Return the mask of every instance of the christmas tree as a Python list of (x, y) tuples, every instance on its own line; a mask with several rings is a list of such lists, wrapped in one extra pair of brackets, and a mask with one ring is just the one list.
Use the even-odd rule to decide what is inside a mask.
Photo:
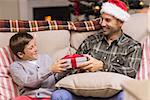
[[(93, 15), (95, 17), (93, 18), (98, 18), (100, 16), (100, 12), (102, 3), (108, 1), (106, 0), (68, 0), (74, 4), (72, 5), (70, 5), (70, 9), (72, 10), (70, 10), (73, 15), (76, 16), (84, 15), (85, 16), (84, 20), (90, 20), (89, 16)], [(144, 2), (141, 0), (120, 0), (122, 1), (127, 5), (129, 9), (140, 9), (144, 7)]]

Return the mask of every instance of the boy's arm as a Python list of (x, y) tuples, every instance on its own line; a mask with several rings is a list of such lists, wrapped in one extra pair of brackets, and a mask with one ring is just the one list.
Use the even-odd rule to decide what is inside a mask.
[(54, 73), (50, 72), (49, 72), (41, 76), (37, 75), (39, 74), (35, 72), (35, 73), (28, 71), (24, 69), (23, 65), (22, 65), (18, 63), (13, 63), (15, 64), (12, 64), (10, 68), (10, 72), (14, 81), (15, 81), (15, 83), (22, 87), (25, 87), (36, 88), (40, 87), (41, 83), (51, 75)]

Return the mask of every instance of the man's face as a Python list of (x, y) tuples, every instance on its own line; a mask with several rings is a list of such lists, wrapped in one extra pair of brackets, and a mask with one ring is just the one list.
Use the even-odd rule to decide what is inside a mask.
[(32, 60), (37, 59), (38, 56), (37, 47), (35, 40), (36, 39), (33, 39), (25, 46), (24, 50), (25, 51), (21, 53), (20, 58), (24, 60)]
[(120, 30), (122, 26), (122, 22), (114, 17), (108, 14), (104, 13), (102, 15), (102, 20), (101, 25), (103, 30), (103, 34), (105, 35), (109, 35), (114, 34), (120, 31)]

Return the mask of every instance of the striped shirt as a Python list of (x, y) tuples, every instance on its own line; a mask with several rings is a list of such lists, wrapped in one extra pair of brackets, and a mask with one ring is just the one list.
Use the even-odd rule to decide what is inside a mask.
[(104, 70), (102, 71), (110, 72), (114, 72), (126, 75), (130, 77), (135, 78), (140, 65), (142, 55), (142, 51), (141, 44), (133, 39), (129, 36), (123, 33), (118, 39), (114, 41), (109, 45), (107, 41), (106, 37), (105, 37), (100, 33), (98, 33), (90, 36), (86, 39), (83, 42), (80, 46), (77, 51), (77, 53), (82, 54), (88, 54), (95, 58), (104, 62)]

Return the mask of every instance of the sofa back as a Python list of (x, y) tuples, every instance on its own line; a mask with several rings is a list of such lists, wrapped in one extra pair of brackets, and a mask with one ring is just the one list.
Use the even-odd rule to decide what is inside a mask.
[[(45, 31), (31, 32), (29, 32), (29, 33), (36, 37), (37, 44), (39, 52), (40, 53), (45, 53), (49, 55), (49, 56), (53, 58), (54, 62), (57, 59), (59, 59), (68, 54), (70, 54), (70, 32), (67, 30), (49, 30)], [(8, 45), (9, 44), (9, 40), (11, 36), (15, 34), (16, 33), (8, 32), (0, 32), (0, 47), (3, 47)]]
[(146, 13), (135, 13), (137, 14), (132, 14), (128, 21), (124, 23), (123, 27), (122, 27), (124, 32), (131, 36), (132, 37), (136, 40), (140, 42), (143, 42), (141, 41), (145, 38), (144, 37), (148, 35), (148, 14)]
[[(70, 48), (70, 46), (73, 47), (75, 49), (77, 49), (84, 39), (88, 36), (97, 32), (99, 31), (94, 31), (82, 32), (72, 31), (68, 31), (69, 29), (68, 27), (68, 30), (49, 30), (34, 32), (29, 32), (32, 34), (36, 34), (37, 36), (37, 40), (40, 54), (41, 53), (46, 53), (53, 57), (52, 58), (56, 59), (60, 58), (66, 54), (70, 54), (70, 50), (73, 54), (75, 51), (72, 51), (72, 48)], [(143, 38), (148, 35), (148, 28), (147, 30), (148, 24), (148, 15), (145, 13), (142, 13), (138, 14), (132, 14), (128, 21), (124, 23), (123, 27), (123, 31), (135, 39), (140, 42), (142, 42)], [(8, 42), (10, 38), (14, 33), (12, 32), (5, 32), (5, 34), (2, 33), (4, 32), (0, 32), (0, 47), (2, 47), (8, 45)], [(77, 26), (74, 28), (79, 30), (78, 31), (83, 30), (83, 27), (79, 26)], [(96, 25), (94, 27), (97, 27), (98, 22), (95, 21), (94, 23), (96, 22)], [(77, 24), (78, 25), (80, 24), (78, 23), (74, 23), (73, 26)], [(87, 24), (91, 22), (89, 22), (85, 24), (89, 25)], [(55, 53), (57, 53), (57, 57), (56, 55)], [(94, 29), (92, 26), (93, 30), (95, 30)], [(67, 26), (65, 25), (64, 25), (65, 27)], [(58, 25), (57, 27), (59, 27)]]
[(45, 31), (35, 32), (32, 33), (36, 35), (37, 43), (39, 51), (39, 53), (45, 53), (49, 55), (49, 56), (53, 58), (54, 61), (63, 57), (68, 54), (70, 54), (70, 32), (66, 30), (53, 30), (49, 31)]
[[(39, 50), (40, 53), (46, 53), (50, 55), (53, 59), (54, 60), (61, 58), (67, 54), (74, 53), (75, 53), (75, 49), (77, 49), (83, 40), (88, 36), (97, 32), (98, 31), (83, 32), (79, 32), (71, 31), (71, 33), (67, 30), (44, 30), (46, 31), (31, 32), (29, 32), (35, 36), (36, 36)], [(15, 33), (11, 32), (0, 32), (0, 86), (1, 84), (0, 91), (0, 100), (9, 100), (16, 95), (17, 95), (16, 86), (14, 85), (12, 80), (10, 76), (9, 77), (8, 68), (9, 64), (12, 63), (13, 60), (12, 59), (8, 59), (6, 58), (10, 58), (11, 55), (8, 49), (6, 49), (8, 44), (10, 37)], [(145, 38), (144, 37), (148, 36), (147, 27), (147, 15), (145, 14), (135, 14), (137, 15), (132, 15), (130, 19), (123, 25), (123, 31), (131, 36), (135, 39), (139, 41), (143, 40)], [(144, 63), (144, 67), (141, 67), (142, 70), (139, 71), (140, 75), (139, 73), (138, 75), (143, 78), (138, 78), (141, 79), (150, 79), (150, 72), (147, 71), (150, 70), (148, 63), (146, 61), (149, 60), (150, 59), (150, 55), (148, 56), (150, 53), (146, 53), (150, 51), (145, 51), (147, 52), (143, 52), (146, 54), (146, 58), (144, 55), (143, 59)], [(93, 31), (95, 29), (94, 26), (92, 26)], [(84, 29), (79, 27), (78, 29)], [(39, 29), (43, 29), (43, 26), (42, 27)], [(145, 62), (148, 64), (146, 66)], [(4, 25), (3, 23), (0, 27), (3, 25)], [(2, 47), (6, 47), (6, 48), (2, 48)], [(146, 50), (150, 50), (150, 49), (146, 49)], [(61, 24), (60, 27), (62, 28)], [(90, 22), (91, 23), (93, 24), (94, 23)], [(22, 25), (23, 24), (19, 25), (22, 26)], [(42, 23), (40, 24), (43, 25)], [(97, 28), (98, 29), (99, 25)]]

